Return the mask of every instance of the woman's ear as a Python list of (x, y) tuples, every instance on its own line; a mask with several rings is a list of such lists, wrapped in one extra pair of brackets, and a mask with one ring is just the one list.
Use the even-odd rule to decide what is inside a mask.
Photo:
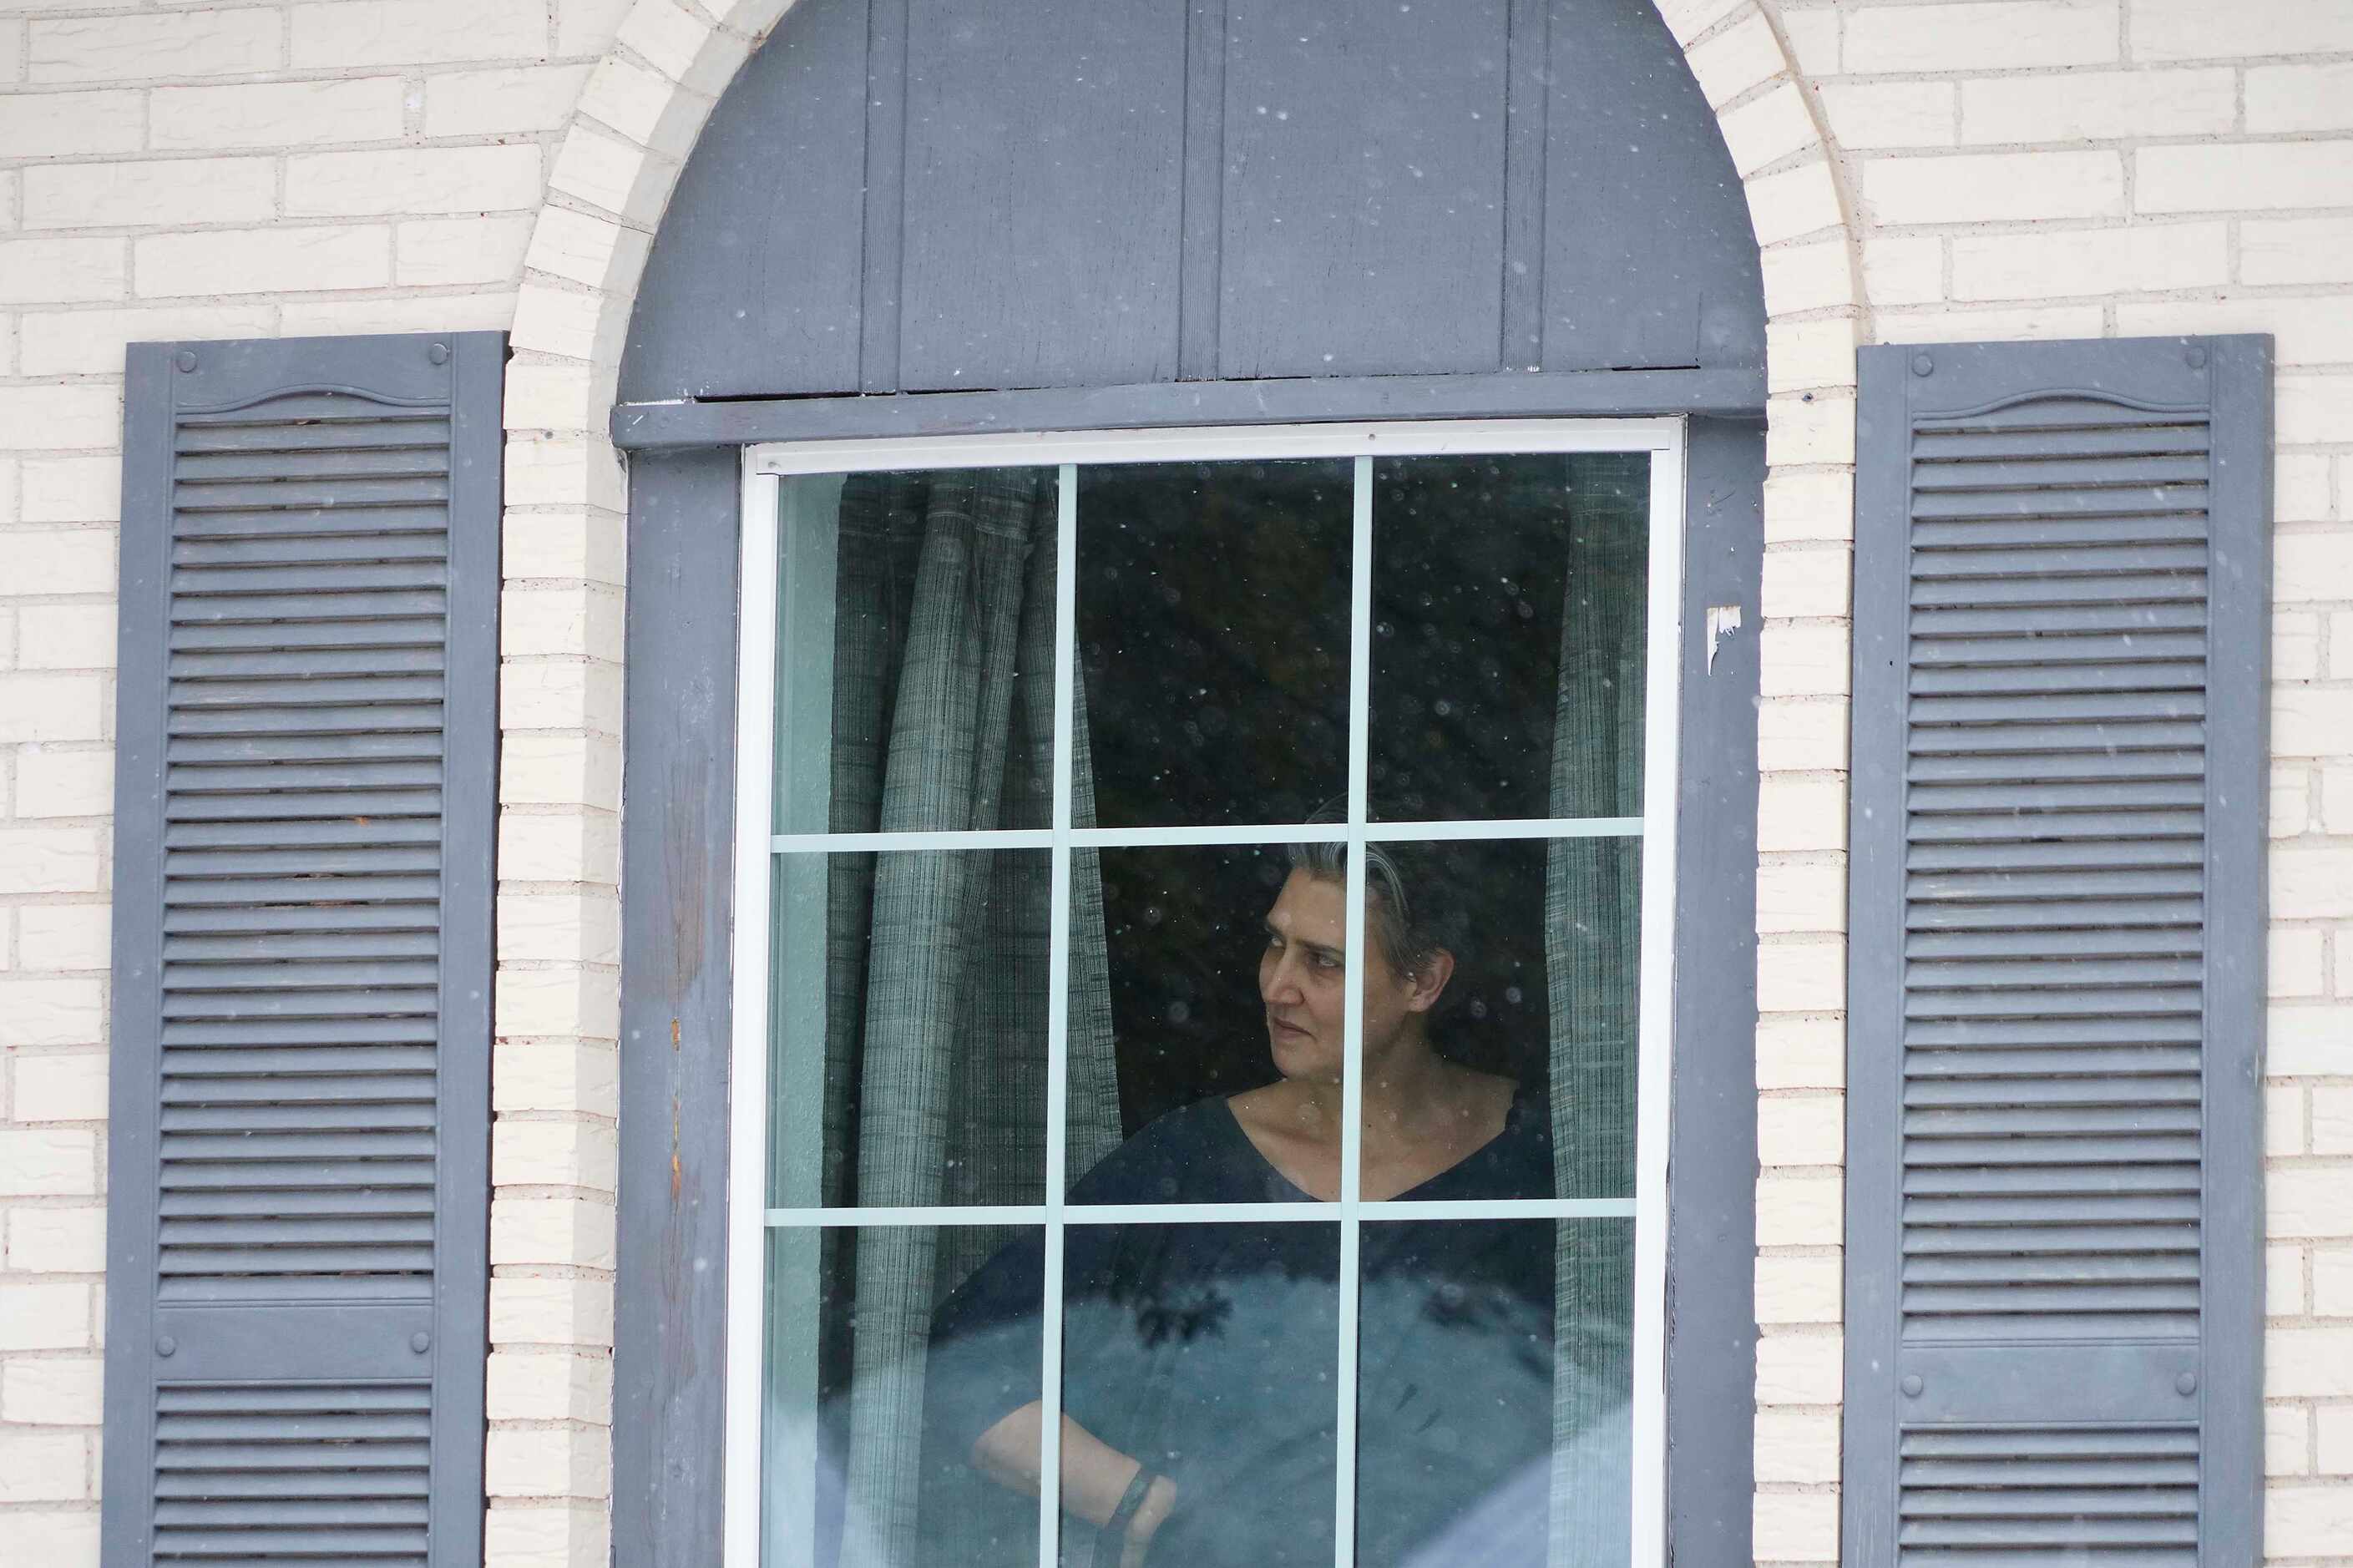
[(1408, 977), (1411, 988), (1407, 1003), (1407, 1011), (1419, 1013), (1430, 1011), (1437, 1003), (1450, 981), (1455, 967), (1455, 959), (1451, 952), (1442, 948), (1433, 948), (1417, 963)]

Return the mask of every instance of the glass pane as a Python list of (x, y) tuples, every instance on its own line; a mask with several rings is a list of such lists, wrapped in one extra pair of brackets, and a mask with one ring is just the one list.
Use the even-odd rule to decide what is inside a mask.
[(819, 476), (788, 479), (781, 485), (776, 792), (777, 832), (800, 833), (1043, 828), (1050, 825), (1059, 475), (1054, 468), (1000, 468)]
[(1630, 1560), (1632, 1222), (1615, 1218), (1555, 1221), (1366, 1222), (1360, 1239), (1356, 1563), (1428, 1568), (1461, 1563), (1621, 1563)]
[(1550, 1076), (1554, 1058), (1546, 927), (1547, 846), (1529, 839), (1367, 845), (1366, 954), (1363, 985), (1365, 1085), (1362, 1194), (1368, 1201), (1515, 1199), (1554, 1196)]
[[(1300, 1202), (1336, 1197), (1339, 1084), (1345, 1012), (1343, 846), (1127, 847), (1079, 852), (1073, 864), (1068, 1145), (1072, 1202), (1117, 1204)], [(1321, 860), (1331, 874), (1300, 873), (1296, 862)]]
[(1630, 1197), (1633, 1191), (1641, 841), (1632, 837), (1369, 844), (1362, 1195), (1369, 1202)]
[(1304, 821), (1314, 807), (1345, 792), (1352, 474), (1348, 460), (1087, 467), (1079, 474), (1077, 631), (1095, 824), (1107, 827)]
[(1043, 1200), (1050, 931), (1050, 853), (1043, 850), (793, 854), (776, 858), (772, 910), (771, 1207), (1036, 1204)]
[[(1112, 1480), (1124, 1486), (1132, 1459), (1173, 1482), (1166, 1520), (1149, 1540), (1150, 1562), (1195, 1568), (1327, 1568), (1333, 1560), (1336, 1441), (1338, 1226), (1321, 1223), (1073, 1226), (1067, 1232), (1063, 1395), (1066, 1414), (1107, 1456), (1065, 1433), (1065, 1512), (1073, 1522), (1106, 1517)], [(1091, 1562), (1092, 1531), (1074, 1522), (1066, 1532), (1081, 1549), (1074, 1561)]]
[(1042, 1230), (876, 1226), (772, 1229), (769, 1234), (762, 1499), (763, 1562), (769, 1568), (1035, 1563), (1037, 1553), (1038, 1423), (1004, 1418), (1037, 1400), (1041, 1373)]
[(1374, 611), (1369, 776), (1376, 820), (1445, 820), (1639, 816), (1641, 808), (1650, 459), (1644, 453), (1395, 458), (1374, 464)]

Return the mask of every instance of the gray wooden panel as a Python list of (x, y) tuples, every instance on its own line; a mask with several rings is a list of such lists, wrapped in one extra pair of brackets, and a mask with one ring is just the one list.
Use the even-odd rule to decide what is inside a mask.
[[(1675, 909), (1674, 1051), (1669, 1161), (1667, 1386), (1669, 1540), (1676, 1563), (1751, 1563), (1754, 1435), (1749, 1422), (1725, 1415), (1753, 1407), (1755, 1184), (1757, 1168), (1755, 1077), (1757, 713), (1764, 430), (1754, 422), (1695, 418), (1688, 426)], [(1738, 605), (1744, 626), (1710, 650), (1708, 609)]]
[(127, 384), (111, 1180), (104, 1552), (109, 1560), (362, 1557), (393, 1565), (479, 1562), (486, 1336), (490, 991), (503, 335), (470, 333), (132, 346)]
[(1709, 110), (1649, 0), (1469, 0), (1417, 7), (1376, 0), (1127, 0), (985, 8), (937, 0), (797, 0), (723, 99), (681, 178), (644, 278), (619, 383), (624, 402), (1134, 384), (1154, 382), (1686, 366), (1762, 367), (1763, 298), (1746, 204)]
[(1446, 5), (1400, 5), (1393, 0), (1262, 0), (1229, 8), (1224, 125), (1225, 174), (1219, 374), (1240, 378), (1493, 371), (1500, 368), (1508, 0), (1451, 0)]
[(2265, 1006), (2272, 557), (2274, 461), (2273, 342), (2266, 336), (2233, 335), (2196, 340), (2209, 353), (2215, 418), (2211, 490), (2211, 645), (2231, 654), (2213, 674), (2208, 706), (2209, 784), (2204, 1153), (2207, 1224), (2202, 1286), (2204, 1427), (2200, 1505), (2212, 1562), (2263, 1559), (2264, 1235), (2263, 1093)]
[(1850, 1067), (1847, 1552), (1853, 1562), (1928, 1562), (1958, 1549), (2057, 1556), (2133, 1543), (2150, 1564), (2244, 1562), (2259, 1524), (2261, 1300), (2260, 1042), (2269, 434), (2267, 340), (2167, 339), (1866, 350), (1862, 398)]
[(1849, 922), (1847, 992), (1844, 1460), (1842, 1559), (1862, 1568), (1887, 1568), (1895, 1562), (1895, 1293), (1899, 1270), (1901, 1040), (1903, 701), (1907, 647), (1907, 549), (1910, 427), (1906, 404), (1907, 350), (1873, 346), (1859, 353), (1853, 584), (1853, 681), (1850, 742)]
[(1172, 379), (1176, 373), (1187, 6), (1184, 0), (1030, 0), (1018, 8), (987, 11), (958, 0), (911, 0), (909, 17), (899, 388), (910, 390), (1101, 384)]
[(1543, 364), (1547, 371), (1761, 363), (1764, 351), (1761, 274), (1743, 188), (1704, 98), (1654, 5), (1647, 0), (1553, 0), (1544, 291)]
[(656, 239), (631, 321), (619, 383), (625, 401), (857, 392), (860, 388), (867, 101), (868, 0), (797, 0), (767, 43), (752, 57), (717, 105), (681, 174)]
[(1765, 384), (1761, 367), (1681, 371), (1358, 377), (1144, 384), (1132, 386), (828, 399), (818, 398), (616, 405), (610, 426), (617, 445), (628, 451), (653, 451), (765, 441), (1225, 424), (1248, 425), (1365, 419), (1743, 415), (1762, 408)]
[(614, 1561), (638, 1568), (701, 1568), (721, 1561), (726, 1270), (763, 1268), (762, 1258), (729, 1258), (726, 1235), (736, 616), (740, 469), (737, 452), (724, 449), (637, 458), (632, 465), (624, 784), (618, 1247), (614, 1445)]

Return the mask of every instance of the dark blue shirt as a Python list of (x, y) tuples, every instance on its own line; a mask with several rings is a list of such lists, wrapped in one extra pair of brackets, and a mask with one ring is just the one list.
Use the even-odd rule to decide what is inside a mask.
[[(1338, 1340), (1339, 1226), (1322, 1222), (1089, 1226), (1074, 1212), (1065, 1236), (1063, 1407), (1087, 1431), (1176, 1482), (1177, 1506), (1153, 1544), (1153, 1563), (1203, 1568), (1324, 1568), (1332, 1561)], [(1370, 1565), (1400, 1563), (1548, 1452), (1553, 1421), (1555, 1225), (1553, 1221), (1381, 1221), (1368, 1204), (1359, 1242), (1357, 1561)], [(1043, 1239), (1034, 1233), (999, 1251), (941, 1308), (928, 1360), (927, 1426), (945, 1455), (961, 1456), (1001, 1416), (1039, 1396), (1034, 1316), (1043, 1286)], [(1314, 1202), (1261, 1154), (1221, 1098), (1159, 1118), (1088, 1173), (1071, 1190), (1071, 1204)], [(1495, 1140), (1401, 1197), (1418, 1201), (1544, 1198), (1553, 1194), (1552, 1150), (1545, 1110), (1520, 1098)]]

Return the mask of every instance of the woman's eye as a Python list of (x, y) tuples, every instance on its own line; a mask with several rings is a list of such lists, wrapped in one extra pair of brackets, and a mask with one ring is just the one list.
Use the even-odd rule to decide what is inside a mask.
[(1326, 970), (1336, 970), (1342, 968), (1342, 960), (1331, 955), (1319, 953), (1313, 957), (1312, 962), (1316, 968)]

